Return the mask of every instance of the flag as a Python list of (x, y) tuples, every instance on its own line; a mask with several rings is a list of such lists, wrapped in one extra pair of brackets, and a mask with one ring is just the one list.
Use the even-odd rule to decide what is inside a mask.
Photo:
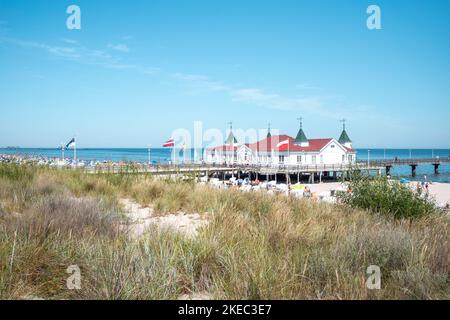
[(184, 154), (184, 152), (186, 148), (186, 144), (184, 143), (183, 143), (179, 152), (179, 156), (182, 157)]
[(73, 138), (66, 144), (65, 148), (67, 149), (73, 146), (75, 146), (76, 143), (75, 138)]
[(289, 139), (287, 139), (285, 140), (280, 142), (275, 146), (278, 148), (279, 148), (284, 145), (289, 145)]
[(170, 139), (166, 141), (163, 145), (163, 147), (173, 147), (175, 146), (175, 142), (174, 139)]

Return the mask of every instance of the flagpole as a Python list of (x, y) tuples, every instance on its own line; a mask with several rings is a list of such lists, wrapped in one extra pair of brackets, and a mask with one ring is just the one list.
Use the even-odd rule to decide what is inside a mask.
[(76, 139), (74, 136), (74, 158), (75, 168), (77, 165), (77, 148), (76, 150), (77, 146)]
[(150, 167), (151, 164), (151, 145), (148, 145), (148, 163)]
[(289, 173), (290, 151), (290, 142), (288, 137), (288, 153), (287, 170), (287, 182), (288, 192), (288, 196), (290, 193), (290, 177)]
[(173, 166), (177, 165), (176, 164), (175, 153), (175, 146), (172, 146), (172, 159), (171, 161)]

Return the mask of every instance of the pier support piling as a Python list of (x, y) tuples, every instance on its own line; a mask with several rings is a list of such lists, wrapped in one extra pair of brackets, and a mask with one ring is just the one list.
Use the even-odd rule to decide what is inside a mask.
[(415, 177), (416, 175), (416, 170), (417, 166), (418, 165), (414, 164), (409, 165), (411, 166), (411, 173), (412, 177)]
[(392, 166), (386, 166), (386, 176), (389, 176), (390, 174), (390, 173)]
[(434, 174), (439, 174), (439, 166), (440, 164), (439, 163), (435, 163), (434, 165), (433, 163), (434, 169)]

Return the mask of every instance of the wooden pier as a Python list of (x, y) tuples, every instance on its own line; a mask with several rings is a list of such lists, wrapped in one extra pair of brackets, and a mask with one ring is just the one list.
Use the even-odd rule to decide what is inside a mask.
[(384, 174), (389, 175), (393, 166), (407, 165), (411, 167), (411, 175), (415, 177), (417, 165), (433, 165), (435, 174), (439, 174), (439, 166), (444, 163), (450, 163), (450, 157), (440, 159), (436, 158), (422, 159), (399, 159), (360, 161), (353, 164), (344, 164), (328, 165), (324, 164), (308, 165), (266, 165), (244, 164), (204, 164), (196, 163), (177, 165), (163, 165), (151, 166), (143, 164), (124, 165), (122, 166), (115, 164), (98, 166), (85, 169), (89, 172), (96, 173), (122, 173), (126, 172), (141, 173), (147, 173), (157, 175), (190, 175), (210, 177), (223, 177), (230, 176), (239, 178), (245, 176), (251, 179), (272, 179), (276, 181), (280, 179), (290, 182), (297, 181), (307, 178), (310, 183), (320, 182), (324, 179), (332, 179), (336, 180), (344, 177), (352, 172), (357, 171), (380, 175)]
[(406, 165), (411, 167), (411, 174), (413, 177), (416, 176), (416, 170), (419, 165), (432, 165), (434, 168), (434, 173), (439, 175), (439, 167), (441, 164), (450, 163), (450, 156), (446, 158), (420, 158), (398, 159), (371, 160), (369, 162), (369, 166), (380, 166), (384, 167), (387, 175), (389, 175), (392, 167), (395, 166)]

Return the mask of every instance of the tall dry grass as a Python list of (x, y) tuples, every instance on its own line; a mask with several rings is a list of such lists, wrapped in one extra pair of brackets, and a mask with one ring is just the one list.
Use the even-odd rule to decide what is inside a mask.
[[(449, 268), (450, 229), (448, 217), (433, 213), (413, 219), (391, 218), (382, 214), (351, 208), (345, 205), (330, 205), (263, 193), (243, 193), (236, 190), (216, 190), (188, 181), (156, 180), (151, 177), (132, 173), (94, 175), (76, 171), (59, 171), (40, 168), (24, 168), (25, 174), (18, 168), (1, 168), (0, 173), (0, 200), (4, 213), (0, 218), (0, 298), (14, 299), (38, 297), (56, 299), (175, 299), (183, 294), (203, 292), (214, 298), (237, 299), (450, 299)], [(118, 201), (122, 197), (131, 197), (143, 205), (151, 206), (160, 214), (182, 211), (202, 213), (209, 221), (196, 238), (188, 238), (170, 231), (152, 228), (140, 239), (130, 238), (122, 226), (123, 218)], [(366, 289), (366, 267), (375, 264), (380, 266), (382, 274), (382, 290)], [(81, 290), (66, 289), (67, 267), (74, 264), (80, 266), (82, 278)]]

